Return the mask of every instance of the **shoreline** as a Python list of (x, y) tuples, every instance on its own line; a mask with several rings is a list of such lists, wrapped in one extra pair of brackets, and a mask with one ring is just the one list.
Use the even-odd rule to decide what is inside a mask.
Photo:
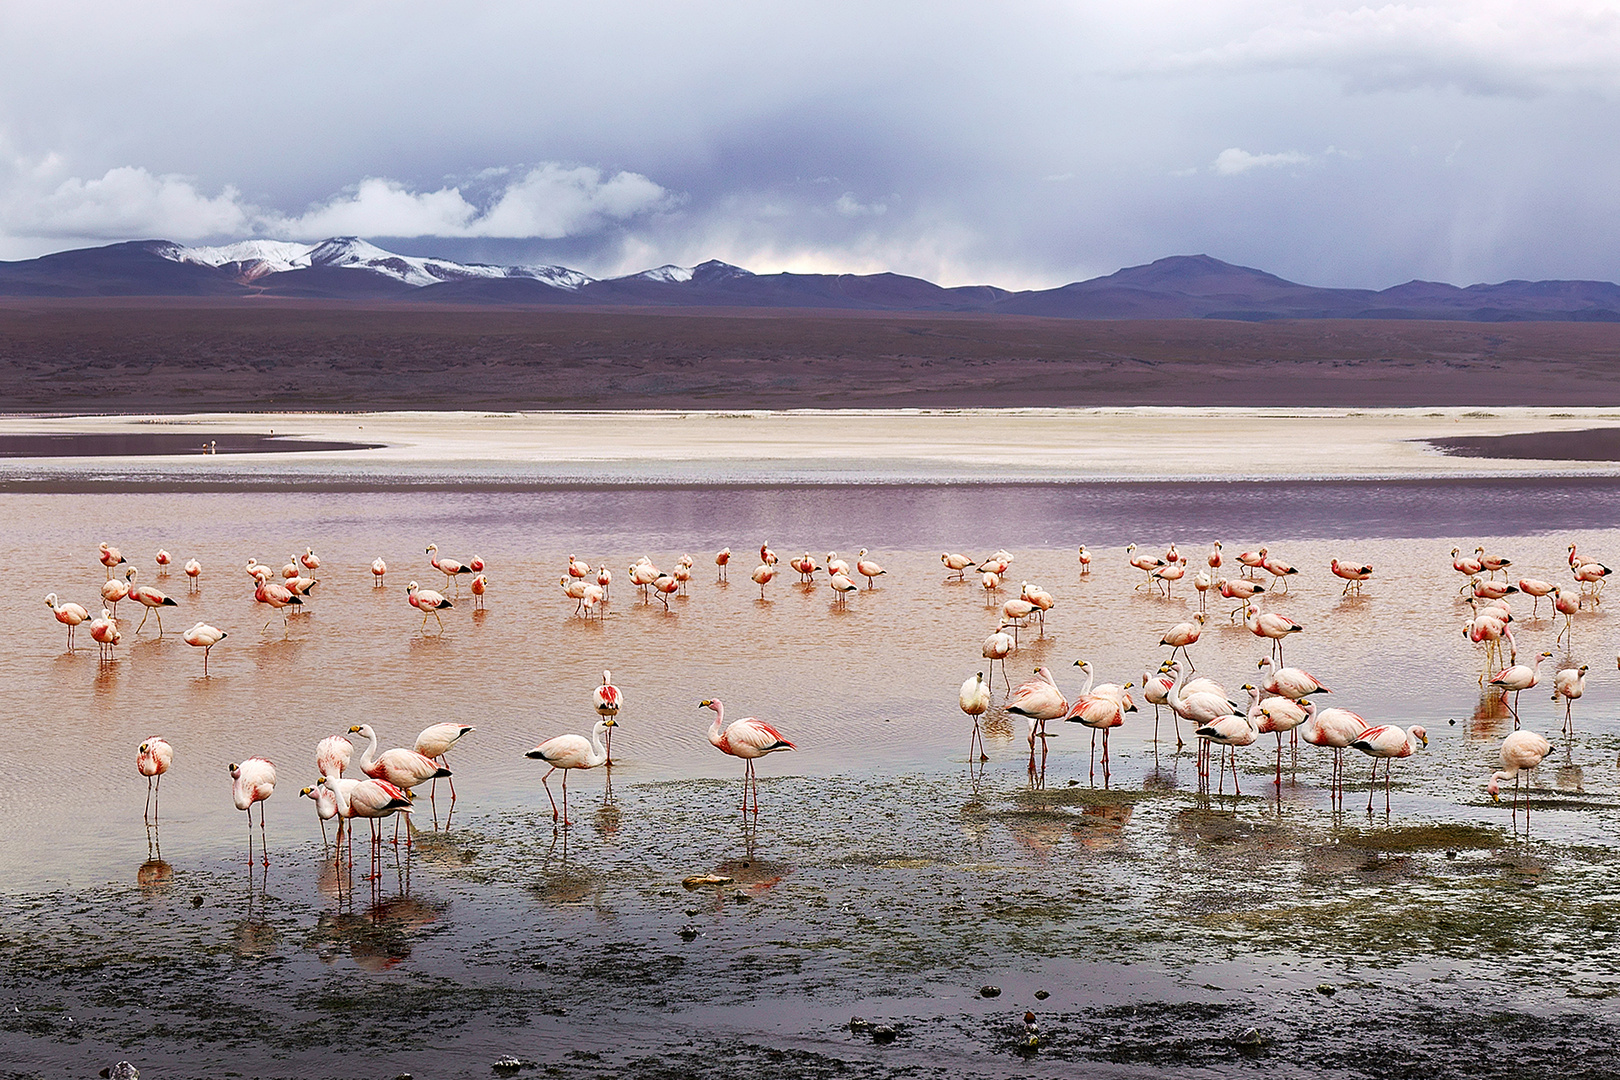
[(1476, 447), (1506, 436), (1535, 448), (1537, 436), (1620, 427), (1620, 410), (1593, 408), (1243, 409), (1153, 407), (1066, 409), (639, 410), (635, 411), (108, 414), (0, 416), (0, 438), (68, 435), (209, 439), (251, 432), (318, 442), (383, 444), (374, 448), (260, 453), (11, 458), (0, 460), (0, 490), (95, 483), (241, 486), (259, 481), (418, 486), (451, 482), (525, 486), (592, 482), (612, 484), (983, 483), (1469, 480), (1542, 477), (1620, 477), (1620, 461), (1469, 456), (1438, 448), (1458, 440)]

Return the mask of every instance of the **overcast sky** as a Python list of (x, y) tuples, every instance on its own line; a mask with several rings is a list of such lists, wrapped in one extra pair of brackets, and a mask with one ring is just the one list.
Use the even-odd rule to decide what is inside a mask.
[(1620, 0), (1476, 0), (1359, 7), (1312, 1), (1137, 0), (1133, 3), (651, 3), (96, 4), (0, 0), (0, 259), (140, 237), (209, 243), (257, 236), (305, 240), (356, 233), (397, 251), (501, 262), (556, 262), (599, 275), (719, 258), (758, 271), (900, 271), (948, 284), (1055, 285), (1174, 254), (1204, 253), (1316, 285), (1383, 287), (1417, 277), (1465, 284), (1514, 278), (1620, 278)]

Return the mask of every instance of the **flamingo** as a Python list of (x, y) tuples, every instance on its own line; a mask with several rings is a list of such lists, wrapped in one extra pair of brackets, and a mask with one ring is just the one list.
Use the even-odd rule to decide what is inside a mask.
[(1572, 572), (1576, 581), (1582, 585), (1582, 591), (1596, 600), (1601, 592), (1604, 580), (1612, 571), (1608, 567), (1593, 561), (1589, 561), (1573, 568)]
[(1229, 621), (1235, 623), (1239, 615), (1246, 612), (1248, 602), (1253, 596), (1266, 591), (1264, 587), (1255, 582), (1241, 579), (1233, 580), (1222, 578), (1213, 583), (1224, 599), (1237, 599), (1240, 604), (1229, 613)]
[(1004, 576), (1014, 558), (1012, 554), (1003, 549), (996, 552), (979, 562), (978, 568), (982, 570), (988, 570), (995, 573), (999, 576)]
[(197, 559), (193, 558), (187, 560), (183, 568), (188, 580), (188, 591), (195, 592), (199, 586), (199, 580), (202, 569), (202, 565)]
[[(1276, 590), (1278, 580), (1298, 573), (1297, 568), (1285, 562), (1265, 556), (1262, 560), (1260, 568), (1272, 576), (1271, 588)], [(1287, 591), (1287, 582), (1283, 581), (1282, 591)], [(1264, 557), (1264, 548), (1261, 553)]]
[(67, 627), (68, 648), (70, 652), (74, 650), (74, 637), (77, 626), (89, 619), (89, 613), (83, 606), (73, 603), (59, 603), (55, 592), (46, 595), (44, 604), (52, 610), (57, 621)]
[(1464, 575), (1466, 579), (1464, 584), (1459, 588), (1459, 592), (1465, 592), (1475, 584), (1475, 578), (1484, 571), (1483, 564), (1476, 558), (1462, 556), (1460, 548), (1454, 547), (1451, 552), (1453, 569), (1457, 572)]
[[(1224, 690), (1210, 680), (1188, 681), (1178, 665), (1171, 664), (1169, 670), (1175, 673), (1177, 679), (1167, 694), (1167, 703), (1176, 715), (1193, 723), (1195, 731), (1237, 711), (1237, 706), (1227, 698)], [(1207, 775), (1207, 764), (1204, 760), (1207, 750), (1207, 743), (1199, 748), (1202, 775)], [(1178, 726), (1178, 746), (1181, 745)]]
[(1187, 660), (1190, 670), (1195, 670), (1186, 647), (1198, 641), (1206, 618), (1205, 613), (1199, 612), (1194, 615), (1192, 620), (1176, 624), (1167, 630), (1161, 640), (1160, 645), (1172, 647), (1170, 661), (1174, 660), (1176, 652), (1180, 651)]
[(743, 811), (747, 813), (747, 793), (751, 783), (754, 797), (753, 813), (757, 816), (759, 811), (757, 781), (754, 764), (755, 759), (779, 750), (795, 750), (796, 746), (770, 725), (754, 717), (748, 717), (735, 721), (723, 730), (723, 703), (717, 699), (705, 699), (699, 703), (699, 708), (709, 708), (716, 714), (707, 734), (709, 742), (722, 752), (745, 760)]
[(715, 562), (717, 566), (717, 582), (723, 582), (727, 580), (727, 568), (731, 554), (729, 547), (725, 547), (715, 555)]
[(475, 598), (474, 605), (476, 610), (484, 609), (484, 598), (488, 588), (488, 576), (481, 574), (474, 577), (470, 585), (470, 590)]
[(436, 591), (421, 589), (417, 582), (413, 580), (407, 585), (407, 598), (410, 605), (423, 612), (423, 616), (420, 632), (425, 633), (426, 618), (431, 614), (438, 623), (441, 635), (444, 629), (439, 611), (453, 606), (453, 602)]
[(335, 779), (343, 777), (352, 759), (353, 745), (348, 739), (340, 735), (324, 737), (317, 745), (316, 752), (317, 769), (320, 776)]
[(160, 607), (165, 606), (178, 606), (177, 601), (155, 588), (136, 584), (137, 569), (130, 567), (126, 572), (125, 576), (130, 585), (130, 597), (148, 609), (136, 631), (137, 635), (143, 626), (147, 616), (156, 613), (160, 639), (163, 634)]
[(1029, 602), (1034, 608), (1034, 613), (1039, 621), (1043, 634), (1045, 614), (1055, 606), (1055, 598), (1048, 592), (1037, 585), (1024, 582), (1022, 586), (1021, 598)]
[(1572, 644), (1572, 629), (1573, 615), (1580, 611), (1580, 603), (1578, 599), (1572, 599), (1564, 595), (1560, 588), (1555, 587), (1553, 591), (1553, 600), (1555, 611), (1565, 616), (1565, 626), (1555, 638), (1555, 642), (1561, 640), (1568, 634)]
[[(1047, 737), (1045, 726), (1047, 721), (1064, 718), (1069, 710), (1069, 703), (1059, 689), (1049, 669), (1041, 665), (1034, 670), (1035, 678), (1025, 682), (1012, 690), (1006, 711), (1027, 717), (1037, 723), (1031, 734), (1032, 747), (1035, 736)], [(1088, 668), (1088, 680), (1082, 694), (1090, 692), (1093, 677)]]
[(103, 662), (112, 660), (112, 648), (121, 642), (121, 633), (113, 616), (104, 608), (99, 619), (93, 620), (88, 629), (92, 639), (98, 643), (100, 658)]
[(988, 755), (984, 752), (983, 739), (979, 718), (989, 708), (991, 701), (991, 690), (985, 679), (984, 675), (981, 671), (973, 677), (964, 681), (959, 690), (959, 703), (961, 710), (973, 720), (973, 729), (970, 738), (970, 761), (973, 760), (973, 748), (976, 741), (979, 748), (979, 761), (988, 760)]
[(593, 613), (600, 617), (606, 615), (601, 605), (605, 595), (602, 587), (593, 583), (585, 586), (579, 613), (588, 620)]
[(577, 559), (575, 556), (571, 554), (569, 560), (567, 571), (570, 577), (581, 579), (585, 578), (590, 572), (591, 568), (588, 563)]
[[(112, 568), (126, 561), (117, 548), (104, 542), (99, 545), (99, 561), (107, 570), (107, 578), (112, 579)], [(1570, 550), (1573, 552), (1573, 545)]]
[(1475, 555), (1483, 570), (1492, 575), (1503, 570), (1512, 565), (1512, 560), (1499, 557), (1489, 557), (1484, 554), (1485, 549), (1481, 546), (1476, 548)]
[(1519, 591), (1515, 586), (1502, 582), (1491, 580), (1484, 580), (1476, 583), (1471, 592), (1475, 598), (1491, 601), (1500, 600)]
[(661, 571), (646, 557), (644, 556), (629, 568), (631, 583), (641, 590), (644, 599), (648, 599), (648, 588), (660, 575)]
[(110, 578), (101, 586), (100, 593), (104, 604), (110, 605), (113, 617), (116, 617), (116, 608), (118, 603), (128, 597), (131, 587), (128, 582), (120, 578)]
[(681, 595), (687, 595), (686, 589), (691, 577), (690, 556), (683, 556), (683, 562), (678, 563), (671, 575), (676, 582)]
[(1222, 553), (1222, 546), (1221, 541), (1217, 540), (1212, 543), (1211, 549), (1206, 558), (1206, 563), (1211, 570), (1217, 570), (1221, 567), (1223, 562)]
[(148, 779), (148, 805), (144, 818), (149, 823), (155, 823), (157, 816), (157, 804), (162, 775), (168, 771), (172, 763), (173, 753), (171, 745), (161, 737), (152, 736), (140, 744), (136, 761), (138, 773)]
[(1254, 552), (1242, 552), (1237, 557), (1242, 569), (1239, 576), (1246, 578), (1252, 577), (1254, 571), (1263, 568), (1263, 564), (1267, 556), (1267, 548), (1263, 547)]
[(299, 577), (301, 572), (296, 555), (289, 555), (287, 563), (281, 568), (281, 575), (284, 580), (291, 580)]
[[(328, 789), (333, 795), (340, 821), (362, 816), (371, 822), (371, 842), (374, 865), (381, 838), (376, 821), (387, 816), (412, 812), (411, 796), (408, 792), (386, 781), (374, 779), (330, 778), (322, 776), (316, 786)], [(378, 876), (374, 868), (372, 878)]]
[(567, 597), (576, 601), (576, 614), (580, 614), (581, 604), (585, 597), (588, 586), (583, 580), (563, 576), (559, 578), (559, 586)]
[(1263, 680), (1262, 687), (1268, 694), (1277, 695), (1298, 701), (1313, 693), (1331, 693), (1330, 689), (1309, 673), (1302, 669), (1291, 667), (1277, 668), (1269, 656), (1258, 660), (1257, 667), (1262, 670), (1270, 668)]
[[(302, 605), (303, 599), (283, 585), (269, 581), (268, 576), (260, 576), (258, 580), (258, 585), (255, 591), (255, 601), (267, 605), (272, 611), (281, 610), (284, 614), (284, 630), (286, 626), (286, 608)], [(264, 627), (270, 625), (268, 620)]]
[(681, 583), (674, 575), (661, 573), (650, 585), (667, 612), (669, 607), (667, 597), (674, 594), (679, 590)]
[(751, 574), (752, 581), (760, 586), (760, 597), (761, 601), (765, 600), (765, 588), (775, 576), (777, 570), (771, 565), (762, 561)]
[(468, 569), (475, 575), (483, 573), (486, 569), (486, 563), (479, 555), (474, 554), (468, 563)]
[(1306, 708), (1306, 719), (1300, 730), (1302, 738), (1309, 744), (1332, 750), (1334, 755), (1330, 784), (1330, 797), (1333, 802), (1343, 804), (1343, 753), (1368, 727), (1366, 721), (1357, 714), (1344, 709), (1332, 708), (1318, 711), (1316, 704), (1306, 700), (1299, 703)]
[(1599, 561), (1589, 557), (1577, 555), (1577, 548), (1576, 544), (1572, 543), (1568, 545), (1568, 563), (1571, 568), (1590, 563), (1595, 563)]
[[(339, 817), (337, 798), (333, 790), (318, 780), (317, 785), (303, 788), (299, 791), (300, 796), (312, 799), (315, 803), (318, 817), (323, 835), (323, 845), (327, 844), (326, 822)], [(340, 831), (343, 825), (340, 819), (338, 826)], [(341, 842), (341, 831), (338, 838)]]
[(1259, 734), (1255, 720), (1249, 715), (1242, 713), (1229, 713), (1197, 728), (1195, 732), (1196, 736), (1235, 750), (1230, 756), (1235, 794), (1240, 795), (1235, 748), (1251, 745), (1257, 740)]
[(1386, 784), (1386, 813), (1389, 812), (1390, 771), (1393, 759), (1411, 756), (1420, 744), (1426, 748), (1428, 741), (1425, 728), (1415, 725), (1405, 730), (1395, 725), (1382, 725), (1369, 728), (1351, 743), (1352, 747), (1374, 758), (1372, 784), (1369, 789), (1368, 814), (1372, 812), (1378, 761), (1383, 759)]
[[(258, 757), (250, 757), (239, 763), (230, 764), (229, 771), (233, 781), (233, 796), (236, 809), (247, 812), (249, 831), (249, 863), (252, 864), (251, 826), (252, 806), (256, 803), (262, 803), (272, 795), (276, 781), (276, 770), (269, 760)], [(264, 817), (264, 806), (260, 805), (261, 853), (264, 865), (269, 866)]]
[[(1158, 673), (1151, 676), (1145, 673), (1142, 677), (1143, 699), (1155, 707), (1155, 719), (1154, 740), (1157, 745), (1161, 708), (1169, 704), (1169, 693), (1175, 683), (1174, 678), (1166, 674), (1169, 665), (1162, 665)], [(1177, 742), (1178, 748), (1183, 745), (1179, 733), (1179, 722), (1177, 722)], [(1173, 718), (1177, 715), (1172, 711)]]
[(1139, 584), (1134, 588), (1139, 589), (1148, 587), (1152, 584), (1154, 571), (1166, 565), (1165, 559), (1155, 556), (1138, 556), (1133, 554), (1137, 549), (1137, 545), (1131, 542), (1125, 549), (1131, 566), (1144, 572), (1147, 576), (1144, 582)]
[(1275, 783), (1280, 789), (1281, 781), (1281, 736), (1283, 732), (1294, 732), (1307, 718), (1306, 709), (1296, 700), (1285, 696), (1275, 695), (1258, 701), (1257, 708), (1259, 716), (1257, 727), (1258, 733), (1275, 733), (1277, 754), (1276, 759), (1277, 769)]
[(1214, 586), (1214, 579), (1209, 571), (1205, 570), (1197, 573), (1194, 578), (1194, 587), (1198, 595), (1200, 611), (1207, 612), (1207, 594)]
[(431, 758), (413, 749), (399, 748), (390, 749), (379, 756), (377, 752), (377, 737), (370, 724), (352, 725), (348, 733), (361, 735), (370, 742), (360, 761), (361, 771), (372, 779), (385, 781), (407, 792), (424, 781), (451, 777), (451, 770), (441, 766)]
[(946, 569), (956, 574), (958, 580), (965, 580), (965, 572), (969, 569), (977, 569), (977, 563), (967, 556), (957, 553), (946, 552), (941, 554), (940, 558)]
[(306, 551), (298, 560), (301, 566), (312, 575), (321, 566), (321, 561), (311, 547), (306, 547)]
[(552, 806), (554, 824), (558, 821), (559, 815), (556, 803), (549, 789), (549, 776), (558, 769), (564, 770), (561, 824), (564, 829), (571, 825), (567, 815), (567, 784), (568, 772), (575, 769), (589, 769), (602, 765), (607, 759), (607, 753), (601, 742), (601, 735), (617, 724), (613, 717), (603, 717), (593, 726), (590, 739), (576, 734), (559, 735), (542, 743), (526, 753), (525, 757), (544, 761), (551, 767), (542, 779)]
[(999, 575), (989, 571), (982, 571), (981, 576), (981, 585), (986, 594), (986, 607), (991, 605), (993, 593), (1000, 588), (1002, 583)]
[[(1521, 780), (1520, 774), (1536, 768), (1552, 750), (1551, 742), (1536, 732), (1525, 730), (1516, 730), (1505, 738), (1498, 754), (1504, 769), (1493, 774), (1488, 783), (1487, 790), (1493, 800), (1499, 800), (1500, 782), (1513, 779), (1514, 785), (1513, 805), (1515, 816)], [(1528, 782), (1526, 778), (1525, 785), (1525, 803), (1527, 822), (1529, 813)]]
[[(599, 716), (616, 717), (623, 705), (623, 696), (621, 691), (611, 680), (611, 672), (605, 669), (602, 673), (602, 685), (593, 689), (592, 696), (593, 707)], [(611, 768), (611, 739), (612, 733), (611, 728), (606, 734), (607, 765)]]
[(990, 667), (992, 679), (996, 660), (1002, 663), (1004, 682), (1010, 693), (1011, 687), (1006, 674), (1005, 659), (1014, 651), (1016, 644), (1014, 637), (1006, 633), (1007, 626), (1003, 625), (985, 639), (982, 646), (982, 656), (991, 661)]
[[(1077, 722), (1092, 729), (1092, 743), (1091, 780), (1095, 780), (1096, 748), (1096, 732), (1101, 730), (1103, 738), (1102, 759), (1106, 787), (1110, 776), (1108, 738), (1110, 729), (1124, 724), (1124, 712), (1137, 710), (1127, 691), (1128, 687), (1109, 686), (1097, 687), (1077, 698), (1065, 717), (1067, 722)], [(1090, 683), (1091, 667), (1086, 661), (1075, 661), (1088, 672), (1088, 687)]]
[(1514, 702), (1512, 706), (1508, 706), (1514, 717), (1516, 731), (1520, 723), (1517, 708), (1519, 694), (1538, 685), (1540, 664), (1545, 660), (1551, 658), (1553, 653), (1549, 650), (1541, 652), (1531, 665), (1513, 665), (1499, 672), (1489, 680), (1489, 685), (1500, 689), (1502, 705), (1507, 706), (1506, 694), (1511, 691), (1514, 695)]
[(388, 566), (384, 559), (380, 557), (375, 558), (370, 568), (374, 578), (374, 588), (384, 586), (384, 577), (388, 571)]
[[(474, 726), (451, 722), (443, 722), (430, 725), (419, 733), (414, 744), (414, 751), (432, 761), (436, 761), (443, 767), (448, 768), (446, 757), (448, 750), (462, 737), (475, 730)], [(456, 798), (452, 778), (450, 778), (451, 798)]]
[(1024, 598), (1023, 593), (1027, 591), (1028, 583), (1023, 581), (1020, 590), (1020, 597), (1006, 600), (1002, 606), (1002, 618), (1004, 622), (1009, 622), (1021, 625), (1036, 609), (1034, 603)]
[(1078, 560), (1080, 567), (1080, 576), (1089, 576), (1092, 557), (1085, 545), (1081, 544), (1078, 550)]
[(158, 572), (159, 576), (167, 576), (168, 572), (168, 568), (172, 562), (172, 558), (169, 552), (164, 549), (159, 549), (155, 555), (155, 562), (159, 568)]
[(459, 575), (471, 573), (471, 567), (456, 560), (446, 558), (442, 559), (437, 556), (437, 544), (429, 544), (426, 550), (432, 566), (445, 575), (447, 588), (453, 579), (459, 592)]
[(778, 564), (779, 559), (775, 552), (769, 548), (768, 543), (762, 543), (760, 547), (759, 552), (761, 562), (774, 567)]
[(866, 558), (868, 550), (864, 548), (859, 550), (855, 567), (857, 572), (868, 580), (868, 589), (874, 588), (874, 580), (876, 576), (886, 574), (886, 570), (876, 562)]
[(816, 565), (809, 552), (805, 551), (801, 556), (789, 560), (789, 566), (800, 574), (801, 582), (813, 582), (813, 573), (820, 568)]
[(1362, 591), (1362, 584), (1372, 576), (1373, 570), (1372, 565), (1342, 564), (1335, 558), (1330, 561), (1330, 569), (1333, 574), (1347, 582), (1341, 594), (1347, 596), (1353, 594), (1360, 595)]
[(837, 594), (837, 601), (840, 606), (847, 607), (848, 596), (858, 591), (859, 587), (846, 573), (839, 572), (831, 574), (828, 583), (829, 587)]
[(1286, 616), (1277, 612), (1260, 612), (1252, 606), (1248, 606), (1245, 624), (1255, 636), (1269, 638), (1273, 643), (1273, 650), (1278, 662), (1282, 662), (1282, 640), (1292, 634), (1302, 632), (1303, 627)]
[(1573, 701), (1581, 697), (1585, 688), (1585, 678), (1589, 665), (1583, 664), (1576, 668), (1567, 668), (1559, 670), (1554, 677), (1554, 692), (1551, 700), (1556, 702), (1560, 696), (1566, 700), (1566, 714), (1563, 730), (1566, 734), (1573, 734), (1573, 728), (1571, 711)]
[(847, 577), (851, 575), (851, 568), (848, 562), (838, 557), (836, 551), (828, 551), (826, 559), (826, 571), (830, 574), (842, 574)]
[(1518, 589), (1522, 594), (1532, 596), (1533, 600), (1532, 619), (1537, 616), (1540, 598), (1547, 596), (1554, 592), (1556, 588), (1554, 584), (1540, 579), (1528, 578), (1522, 578), (1517, 582)]
[(228, 636), (226, 632), (204, 622), (200, 621), (184, 633), (182, 637), (186, 644), (204, 649), (205, 669), (205, 677), (208, 677), (208, 667), (209, 653), (214, 645)]
[(1151, 581), (1164, 585), (1163, 594), (1167, 599), (1170, 594), (1170, 589), (1173, 584), (1185, 577), (1188, 568), (1183, 560), (1156, 568), (1150, 574)]
[(612, 577), (611, 571), (604, 565), (599, 565), (597, 570), (596, 583), (602, 594), (602, 599), (605, 603), (608, 597), (608, 590), (611, 583)]

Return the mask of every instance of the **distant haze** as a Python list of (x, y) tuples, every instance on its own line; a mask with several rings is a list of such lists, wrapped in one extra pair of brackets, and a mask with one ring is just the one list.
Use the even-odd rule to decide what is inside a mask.
[(1194, 251), (1315, 286), (1379, 289), (1416, 278), (1464, 285), (1513, 279), (1620, 279), (1620, 216), (1611, 211), (1620, 163), (1620, 11), (1594, 2), (1482, 0), (1362, 6), (1315, 0), (1136, 4), (550, 4), (9, 5), (0, 45), (0, 260), (141, 238), (208, 246), (254, 237), (307, 242), (358, 234), (400, 253), (506, 265), (562, 264), (597, 278), (716, 259), (760, 272), (902, 273), (954, 285), (1047, 288)]

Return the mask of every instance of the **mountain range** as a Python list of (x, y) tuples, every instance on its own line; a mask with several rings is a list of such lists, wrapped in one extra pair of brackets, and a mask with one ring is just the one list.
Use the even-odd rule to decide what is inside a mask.
[(307, 244), (257, 239), (207, 248), (162, 241), (137, 241), (61, 252), (26, 261), (0, 262), (0, 297), (270, 297), (495, 305), (785, 308), (1000, 314), (1098, 320), (1135, 319), (1418, 319), (1476, 321), (1620, 321), (1620, 284), (1596, 281), (1513, 281), (1464, 287), (1416, 280), (1381, 290), (1323, 288), (1299, 284), (1256, 269), (1233, 265), (1206, 255), (1177, 256), (1051, 289), (1012, 291), (991, 286), (945, 287), (904, 275), (757, 274), (716, 260), (690, 267), (664, 266), (619, 278), (595, 279), (569, 268), (547, 265), (501, 266), (397, 255), (351, 236)]

